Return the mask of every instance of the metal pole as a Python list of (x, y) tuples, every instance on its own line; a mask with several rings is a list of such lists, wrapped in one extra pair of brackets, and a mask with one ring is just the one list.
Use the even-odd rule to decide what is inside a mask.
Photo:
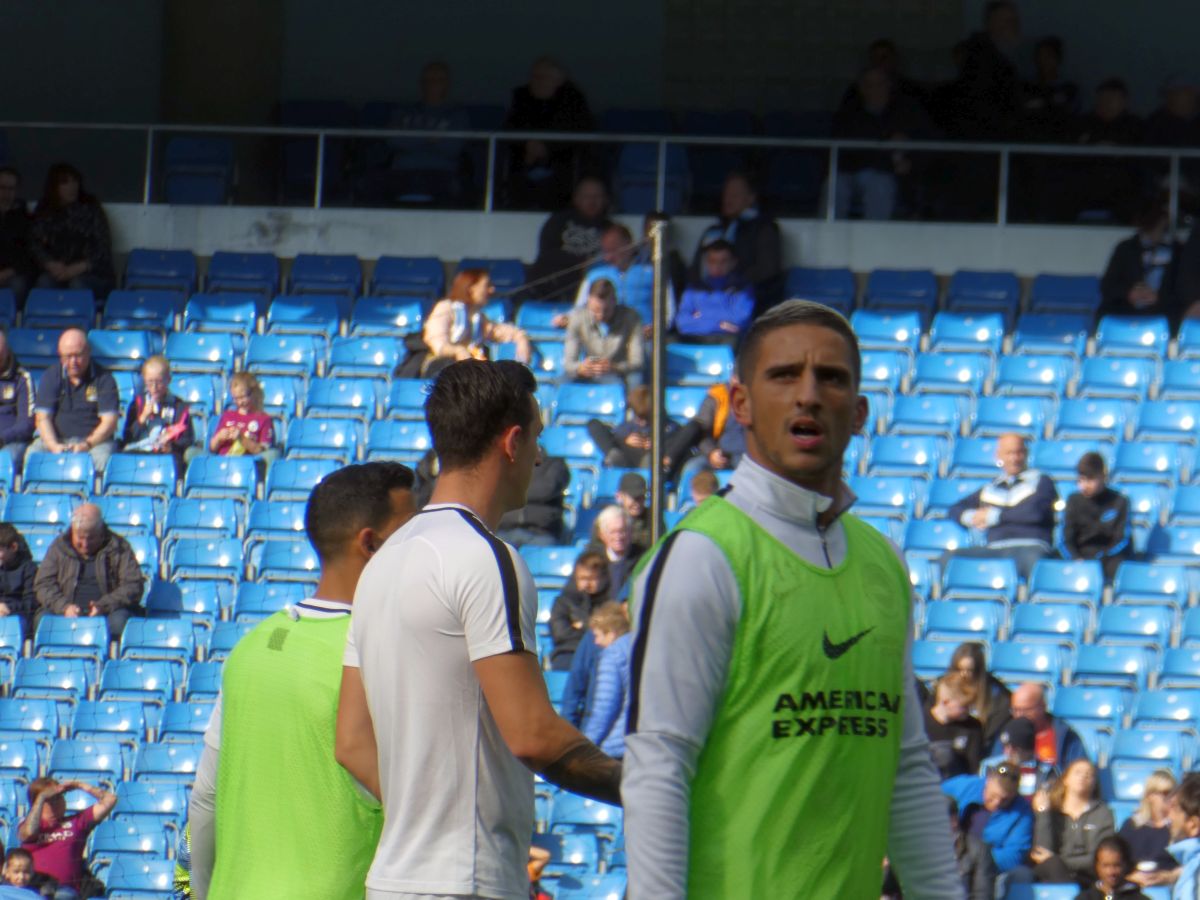
[(1169, 168), (1169, 187), (1168, 208), (1170, 228), (1178, 228), (1180, 176), (1180, 157), (1174, 154), (1170, 157)]
[(665, 190), (667, 145), (665, 140), (659, 140), (657, 150), (656, 185), (656, 197), (655, 208), (658, 210), (665, 210)]
[(1010, 151), (1006, 148), (1000, 152), (997, 201), (997, 225), (1004, 226), (1008, 221), (1008, 201), (1010, 170)]
[(323, 194), (323, 174), (325, 158), (326, 140), (325, 132), (319, 132), (317, 138), (316, 173), (315, 171), (313, 206), (316, 210), (322, 208)]
[(155, 131), (153, 127), (148, 127), (146, 135), (145, 166), (142, 204), (149, 205), (152, 196), (153, 160), (154, 141)]
[(837, 191), (837, 174), (839, 155), (839, 148), (835, 145), (830, 147), (829, 166), (826, 195), (826, 207), (825, 220), (831, 222), (835, 220), (835, 215)]
[(496, 162), (496, 139), (493, 135), (488, 137), (488, 146), (484, 206), (484, 212), (491, 213), (494, 208), (495, 172)]
[(650, 228), (651, 256), (653, 271), (653, 313), (651, 373), (653, 403), (651, 441), (651, 542), (657, 542), (663, 532), (665, 506), (664, 473), (661, 462), (665, 454), (664, 434), (666, 423), (665, 396), (666, 380), (665, 331), (668, 320), (664, 242), (665, 244), (666, 222), (656, 220)]

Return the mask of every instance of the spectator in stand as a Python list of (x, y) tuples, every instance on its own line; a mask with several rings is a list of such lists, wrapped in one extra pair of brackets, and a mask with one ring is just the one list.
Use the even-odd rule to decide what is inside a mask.
[(752, 287), (761, 310), (777, 303), (782, 297), (783, 268), (781, 239), (778, 223), (761, 212), (757, 189), (747, 172), (733, 171), (726, 178), (721, 195), (719, 220), (703, 232), (692, 265), (692, 278), (700, 278), (705, 249), (716, 241), (723, 240), (732, 245), (736, 264), (736, 274)]
[(1011, 767), (1003, 764), (989, 769), (985, 776), (961, 775), (942, 782), (942, 791), (956, 801), (959, 811), (959, 827), (963, 832), (979, 835), (988, 847), (998, 873), (1008, 873), (1023, 863), (1032, 845), (1034, 816), (1028, 801), (1019, 795), (1017, 772)]
[[(0, 444), (11, 455), (15, 472), (21, 471), (24, 457), (34, 432), (34, 386), (32, 377), (15, 356), (8, 342), (7, 335), (0, 329)], [(0, 182), (4, 177), (0, 171)]]
[(38, 566), (33, 560), (27, 542), (15, 526), (7, 522), (0, 522), (0, 617), (14, 616), (19, 617), (22, 623), (23, 634), (32, 635), (33, 618), (37, 605), (35, 582)]
[[(32, 855), (35, 873), (52, 877), (60, 886), (52, 896), (57, 900), (75, 900), (87, 873), (84, 863), (84, 849), (89, 833), (111, 813), (117, 802), (115, 794), (79, 781), (58, 781), (51, 777), (40, 777), (29, 783), (28, 790), (30, 809), (17, 830), (24, 849)], [(97, 802), (80, 813), (68, 815), (64, 795), (70, 790), (81, 790), (91, 795)]]
[(1165, 316), (1174, 328), (1178, 326), (1182, 313), (1176, 282), (1179, 246), (1169, 234), (1170, 222), (1166, 208), (1156, 200), (1142, 207), (1136, 219), (1137, 233), (1121, 241), (1114, 247), (1101, 282), (1102, 304), (1097, 315), (1152, 316)]
[(609, 565), (609, 596), (619, 597), (627, 580), (639, 558), (648, 548), (643, 545), (634, 543), (632, 539), (632, 523), (627, 512), (620, 505), (610, 505), (601, 510), (594, 524), (593, 539), (587, 548), (601, 550), (606, 557)]
[(711, 469), (703, 468), (692, 476), (689, 486), (689, 498), (680, 508), (681, 513), (689, 512), (698, 506), (711, 496), (717, 493), (720, 488), (719, 480), (716, 475)]
[(1021, 27), (1017, 6), (1008, 0), (993, 0), (985, 6), (984, 30), (970, 35), (963, 48), (962, 69), (950, 124), (954, 137), (977, 140), (998, 140), (1007, 137), (1017, 111), (1020, 95), (1020, 87), (1017, 70), (1012, 60), (1021, 38)]
[(1141, 119), (1130, 111), (1128, 87), (1120, 78), (1110, 78), (1101, 83), (1096, 89), (1093, 109), (1076, 124), (1075, 139), (1082, 144), (1101, 145), (1135, 146), (1144, 143), (1145, 127)]
[(680, 335), (689, 342), (735, 344), (753, 316), (755, 309), (755, 294), (738, 273), (737, 259), (733, 245), (726, 240), (720, 239), (709, 244), (703, 251), (701, 277), (685, 290), (681, 299), (675, 325)]
[(20, 174), (13, 166), (0, 166), (0, 289), (10, 289), (13, 293), (17, 309), (22, 309), (36, 269), (31, 252), (31, 220), (25, 202), (19, 196)]
[[(878, 69), (887, 74), (897, 94), (924, 106), (927, 99), (927, 93), (920, 83), (902, 74), (900, 55), (893, 40), (886, 38), (880, 38), (871, 42), (867, 49), (865, 69)], [(840, 104), (843, 108), (854, 102), (858, 94), (859, 85), (856, 80), (846, 88)]]
[(278, 457), (279, 451), (274, 446), (274, 428), (271, 418), (263, 409), (263, 390), (255, 375), (245, 371), (239, 371), (232, 376), (229, 383), (229, 394), (233, 401), (233, 408), (226, 408), (222, 413), (208, 445), (210, 452), (225, 456), (256, 456), (266, 465)]
[(1068, 723), (1053, 716), (1047, 710), (1043, 685), (1027, 682), (1020, 685), (1012, 695), (1010, 711), (1014, 718), (1027, 718), (1033, 723), (1035, 730), (1035, 754), (1038, 761), (1052, 764), (1062, 769), (1078, 759), (1086, 759), (1087, 754), (1082, 740)]
[[(651, 432), (653, 408), (653, 393), (647, 385), (638, 385), (628, 392), (625, 417), (615, 428), (598, 419), (589, 420), (586, 430), (598, 449), (604, 454), (604, 465), (625, 468), (650, 468)], [(672, 434), (676, 426), (668, 421), (665, 432), (668, 436)]]
[(1020, 579), (1027, 580), (1035, 562), (1052, 554), (1052, 534), (1054, 526), (1054, 506), (1058, 499), (1054, 481), (1037, 470), (1027, 468), (1028, 450), (1024, 436), (1009, 433), (1001, 436), (997, 444), (997, 458), (1004, 472), (986, 486), (968, 495), (950, 507), (947, 516), (965, 527), (986, 533), (986, 548), (966, 548), (947, 552), (943, 558), (943, 570), (951, 557), (988, 558), (1011, 558), (1015, 561)]
[(1097, 845), (1101, 839), (1115, 835), (1113, 816), (1109, 807), (1099, 800), (1096, 768), (1087, 759), (1077, 759), (1067, 766), (1062, 777), (1050, 788), (1048, 805), (1036, 810), (1033, 845), (1029, 857), (1032, 867), (1024, 866), (1010, 873), (1010, 882), (1075, 883), (1083, 889), (1096, 880), (1094, 861)]
[(123, 537), (107, 528), (98, 506), (85, 502), (74, 510), (68, 529), (51, 543), (37, 571), (35, 589), (39, 609), (34, 624), (46, 613), (71, 617), (106, 617), (111, 638), (118, 640), (130, 615), (139, 614), (145, 579), (133, 550)]
[[(584, 94), (569, 78), (563, 66), (554, 59), (543, 57), (533, 63), (528, 83), (514, 89), (504, 128), (515, 131), (587, 132), (594, 129), (594, 120)], [(554, 209), (564, 201), (575, 170), (584, 163), (584, 149), (577, 143), (549, 142), (533, 139), (513, 146), (510, 152), (510, 169), (508, 179), (509, 198), (512, 205), (519, 207), (533, 206), (542, 209)]]
[(1177, 868), (1179, 863), (1166, 851), (1170, 838), (1169, 798), (1177, 786), (1176, 778), (1169, 769), (1158, 769), (1146, 778), (1138, 807), (1117, 832), (1129, 844), (1137, 871), (1131, 879), (1144, 887), (1162, 884), (1164, 874)]
[(1079, 113), (1080, 102), (1078, 85), (1062, 76), (1064, 49), (1062, 38), (1047, 35), (1037, 42), (1034, 49), (1036, 79), (1023, 85), (1018, 136), (1022, 139), (1039, 143), (1061, 143), (1068, 139), (1072, 120)]
[(601, 253), (601, 236), (612, 224), (608, 217), (609, 195), (604, 182), (596, 176), (585, 176), (578, 181), (571, 196), (571, 205), (551, 215), (540, 229), (537, 256), (528, 272), (530, 294), (535, 298), (551, 300), (569, 300), (575, 297), (584, 275), (584, 270)]
[(615, 499), (628, 515), (631, 523), (631, 540), (634, 545), (648, 548), (651, 544), (651, 513), (647, 500), (648, 487), (645, 477), (635, 472), (626, 472), (619, 480)]
[(571, 474), (565, 459), (548, 455), (540, 448), (540, 461), (534, 469), (524, 508), (507, 513), (502, 517), (497, 534), (504, 541), (518, 547), (527, 545), (548, 546), (562, 543), (564, 494), (570, 484)]
[(97, 299), (104, 299), (115, 284), (110, 230), (106, 216), (99, 202), (83, 188), (82, 177), (78, 170), (64, 162), (51, 167), (47, 175), (44, 192), (35, 212), (32, 230), (32, 252), (42, 272), (36, 283), (37, 287), (89, 289)]
[(996, 867), (988, 847), (978, 835), (965, 832), (960, 826), (958, 806), (952, 797), (946, 797), (955, 851), (963, 884), (966, 900), (994, 900), (995, 893)]
[[(681, 464), (683, 474), (706, 468), (717, 470), (733, 469), (737, 466), (746, 450), (745, 430), (731, 413), (731, 399), (732, 385), (727, 383), (712, 386), (694, 417), (676, 432), (668, 442), (664, 470), (672, 475)], [(687, 458), (693, 449), (698, 450), (697, 455)]]
[(1145, 143), (1150, 146), (1161, 147), (1200, 147), (1200, 93), (1194, 80), (1180, 75), (1174, 75), (1167, 80), (1162, 89), (1162, 105), (1146, 119)]
[(1174, 881), (1173, 900), (1196, 900), (1200, 893), (1196, 885), (1200, 879), (1200, 772), (1193, 771), (1186, 774), (1181, 783), (1171, 796), (1169, 810), (1171, 844), (1167, 850), (1181, 866)]
[[(452, 203), (461, 199), (466, 165), (465, 141), (458, 138), (395, 138), (388, 141), (391, 152), (389, 186), (393, 194), (410, 201)], [(469, 131), (471, 127), (466, 110), (450, 102), (451, 71), (444, 61), (432, 61), (422, 67), (419, 84), (420, 99), (417, 103), (398, 105), (393, 112), (391, 126), (399, 129), (429, 131)]]
[[(1130, 221), (1148, 187), (1147, 174), (1142, 163), (1122, 158), (1093, 157), (1070, 160), (1070, 176), (1066, 183), (1067, 196), (1073, 198), (1075, 214), (1103, 215), (1121, 222)], [(1124, 81), (1113, 77), (1101, 83), (1096, 89), (1094, 109), (1078, 122), (1075, 131), (1076, 142), (1088, 145), (1137, 146), (1144, 143), (1145, 129), (1142, 120), (1130, 111), (1128, 89)]]
[(421, 374), (431, 378), (451, 363), (465, 359), (485, 359), (489, 357), (488, 343), (515, 343), (517, 360), (528, 365), (532, 359), (532, 346), (525, 332), (513, 325), (489, 320), (483, 310), (495, 292), (488, 271), (482, 268), (470, 268), (458, 273), (451, 284), (448, 296), (434, 306), (424, 324), (423, 336), (428, 352)]
[(553, 603), (550, 616), (550, 628), (554, 646), (551, 656), (551, 669), (558, 671), (569, 670), (578, 647), (587, 629), (590, 618), (609, 598), (608, 560), (600, 549), (585, 549), (575, 560), (572, 578)]
[(1105, 463), (1099, 453), (1091, 452), (1082, 455), (1077, 463), (1078, 491), (1067, 499), (1062, 540), (1064, 558), (1082, 560), (1095, 559), (1101, 561), (1107, 581), (1112, 581), (1122, 561), (1129, 558), (1132, 549), (1128, 498), (1107, 485)]
[[(920, 103), (897, 90), (891, 75), (884, 68), (872, 67), (860, 74), (857, 93), (838, 110), (833, 119), (832, 132), (834, 138), (880, 142), (914, 140), (932, 137), (933, 125)], [(864, 220), (886, 220), (894, 217), (903, 181), (913, 172), (913, 159), (905, 151), (875, 150), (843, 150), (839, 158), (836, 192), (836, 214), (839, 219), (850, 218), (852, 211), (858, 210)]]
[[(2, 874), (4, 884), (16, 888), (26, 888), (31, 889), (35, 876), (34, 864), (32, 854), (22, 848), (18, 847), (9, 850), (5, 858)], [(41, 897), (41, 893), (29, 893), (30, 897)], [(0, 900), (6, 900), (1, 896)]]
[(624, 604), (608, 601), (599, 607), (591, 616), (588, 623), (595, 642), (600, 651), (596, 664), (592, 693), (581, 731), (607, 754), (617, 759), (623, 758), (625, 725), (630, 695), (629, 674), (632, 643), (628, 613)]
[(942, 780), (960, 775), (977, 773), (983, 755), (983, 737), (981, 723), (968, 712), (974, 696), (974, 684), (968, 677), (952, 671), (939, 678), (933, 692), (933, 702), (924, 709), (925, 729), (930, 742), (931, 755)]
[(1007, 723), (997, 739), (1002, 753), (983, 760), (983, 765), (988, 766), (1006, 763), (1014, 767), (1019, 775), (1019, 791), (1021, 796), (1029, 798), (1035, 809), (1048, 803), (1048, 789), (1060, 776), (1058, 769), (1052, 764), (1038, 761), (1035, 752), (1035, 729), (1030, 719), (1014, 718)]
[[(606, 279), (614, 285), (619, 303), (632, 308), (640, 313), (649, 333), (654, 308), (653, 287), (653, 268), (650, 262), (637, 262), (637, 246), (629, 229), (615, 222), (603, 232), (600, 239), (600, 249), (603, 261), (589, 269), (580, 285), (575, 302), (576, 307), (585, 306), (591, 286), (599, 279)], [(667, 287), (667, 299), (669, 315), (666, 327), (673, 323), (676, 305), (674, 290), (668, 280)], [(554, 323), (557, 327), (565, 327), (569, 317), (564, 314), (555, 318)]]
[(1150, 900), (1138, 888), (1138, 884), (1130, 878), (1134, 871), (1135, 866), (1130, 847), (1120, 836), (1110, 835), (1097, 843), (1093, 866), (1097, 876), (1096, 881), (1077, 896), (1077, 900)]
[(572, 310), (569, 317), (564, 345), (564, 380), (587, 383), (623, 383), (628, 391), (640, 384), (645, 363), (645, 349), (642, 320), (636, 311), (617, 302), (616, 290), (610, 281), (601, 278), (591, 285), (585, 307)]
[(957, 647), (952, 655), (947, 671), (959, 673), (972, 680), (975, 689), (970, 714), (980, 721), (983, 727), (984, 748), (992, 747), (1001, 731), (1010, 718), (1010, 692), (1003, 683), (987, 670), (984, 644), (976, 642), (964, 642)]
[(30, 447), (30, 452), (88, 452), (97, 471), (102, 473), (116, 446), (114, 439), (119, 413), (119, 397), (115, 380), (109, 371), (92, 360), (86, 331), (70, 327), (61, 334), (57, 347), (61, 366), (48, 368), (42, 376), (36, 392), (35, 415), (38, 437)]
[(124, 452), (172, 454), (175, 458), (177, 472), (183, 472), (184, 453), (194, 445), (195, 437), (188, 403), (170, 393), (171, 372), (167, 359), (161, 355), (153, 355), (144, 362), (141, 370), (144, 392), (138, 394), (128, 406), (122, 440)]

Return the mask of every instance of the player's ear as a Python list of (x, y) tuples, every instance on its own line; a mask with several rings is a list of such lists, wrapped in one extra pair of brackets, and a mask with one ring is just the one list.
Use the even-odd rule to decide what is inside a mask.
[(506, 429), (502, 434), (501, 439), (501, 443), (506, 460), (511, 463), (516, 461), (518, 453), (518, 445), (523, 435), (523, 428), (519, 425), (513, 425)]
[(382, 546), (382, 542), (374, 530), (370, 528), (363, 528), (357, 534), (355, 540), (356, 548), (364, 559), (370, 559), (378, 550)]
[(730, 409), (737, 422), (745, 428), (751, 425), (752, 419), (752, 411), (748, 389), (741, 383), (740, 379), (734, 378), (730, 386)]
[(869, 400), (865, 395), (859, 394), (856, 399), (854, 426), (853, 433), (858, 434), (862, 433), (866, 423), (869, 413)]

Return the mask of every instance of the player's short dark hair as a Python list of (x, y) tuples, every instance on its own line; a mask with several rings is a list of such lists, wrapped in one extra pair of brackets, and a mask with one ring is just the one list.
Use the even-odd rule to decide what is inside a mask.
[(1089, 452), (1082, 455), (1077, 463), (1076, 469), (1079, 476), (1091, 479), (1103, 479), (1106, 475), (1106, 466), (1103, 458), (1099, 453)]
[(426, 400), (425, 411), (433, 445), (443, 472), (472, 466), (482, 460), (494, 440), (511, 426), (530, 427), (534, 417), (534, 400), (537, 384), (532, 372), (522, 364), (512, 361), (461, 360), (447, 367), (438, 375)]
[(1133, 851), (1127, 840), (1119, 835), (1111, 835), (1100, 840), (1096, 847), (1093, 859), (1097, 860), (1102, 851), (1112, 851), (1118, 853), (1123, 863), (1122, 868), (1124, 874), (1129, 874), (1135, 866)]
[(780, 328), (796, 325), (814, 325), (830, 329), (843, 336), (850, 349), (850, 362), (856, 388), (861, 380), (861, 355), (857, 338), (848, 321), (840, 314), (831, 308), (812, 301), (795, 299), (788, 300), (773, 307), (753, 321), (743, 337), (737, 359), (737, 375), (744, 384), (749, 384), (756, 362), (756, 357), (762, 342), (768, 334)]
[(322, 562), (334, 558), (349, 539), (363, 528), (381, 528), (392, 514), (391, 490), (412, 490), (415, 475), (408, 467), (393, 461), (375, 461), (342, 467), (322, 479), (313, 490), (307, 502), (304, 519), (307, 536)]
[(1188, 772), (1172, 795), (1174, 802), (1187, 817), (1200, 817), (1200, 772)]

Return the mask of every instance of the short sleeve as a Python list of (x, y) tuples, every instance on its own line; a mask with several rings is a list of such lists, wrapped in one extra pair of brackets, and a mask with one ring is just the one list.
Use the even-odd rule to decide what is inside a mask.
[(347, 630), (347, 635), (343, 658), (343, 667), (361, 668), (361, 665), (356, 643), (353, 616), (352, 617), (351, 625)]
[(484, 541), (473, 545), (469, 563), (446, 573), (457, 582), (457, 589), (450, 592), (463, 628), (471, 661), (505, 653), (524, 650), (536, 653), (534, 622), (536, 615), (536, 589), (531, 575), (523, 560), (505, 543), (489, 533), (484, 536)]
[(264, 414), (261, 417), (260, 431), (257, 440), (263, 445), (269, 447), (274, 445), (274, 437), (273, 422), (269, 415)]
[(59, 371), (52, 365), (43, 375), (38, 384), (35, 399), (35, 410), (52, 416), (57, 410), (60, 375)]
[(106, 371), (100, 374), (96, 379), (97, 393), (97, 410), (99, 415), (118, 415), (120, 407), (120, 401), (115, 379), (112, 374)]

